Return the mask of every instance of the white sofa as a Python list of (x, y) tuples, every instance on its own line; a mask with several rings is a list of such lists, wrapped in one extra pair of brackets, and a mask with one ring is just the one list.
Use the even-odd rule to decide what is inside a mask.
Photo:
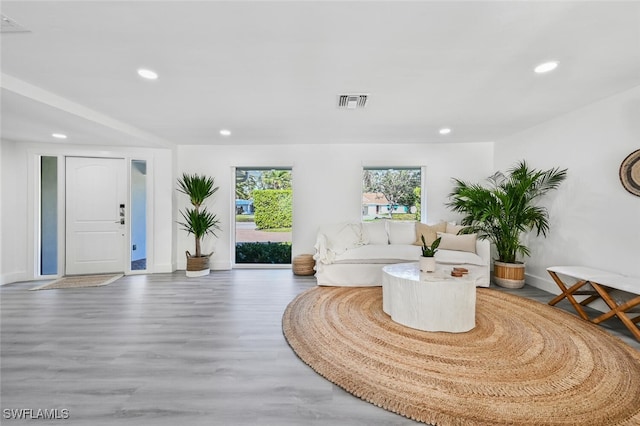
[(476, 286), (486, 287), (490, 286), (490, 245), (488, 241), (477, 239), (475, 235), (456, 235), (461, 227), (443, 222), (432, 225), (409, 221), (378, 220), (380, 221), (357, 223), (344, 223), (322, 226), (318, 231), (314, 255), (317, 284), (323, 286), (380, 286), (382, 279), (382, 267), (393, 263), (417, 262), (421, 254), (420, 235), (425, 235), (428, 244), (441, 235), (441, 244), (435, 256), (437, 263), (445, 268), (458, 266), (468, 268), (470, 277), (476, 279)]

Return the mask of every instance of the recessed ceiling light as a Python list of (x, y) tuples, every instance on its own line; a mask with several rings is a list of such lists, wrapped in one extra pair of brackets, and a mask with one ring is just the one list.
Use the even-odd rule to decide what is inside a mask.
[(551, 62), (547, 62), (537, 65), (534, 70), (537, 73), (544, 73), (549, 72), (557, 68), (559, 62), (555, 61), (549, 61)]
[(226, 129), (221, 129), (219, 133), (223, 136), (227, 136), (231, 135), (231, 131)]
[(154, 80), (158, 78), (158, 74), (151, 70), (141, 68), (137, 70), (138, 74), (139, 75), (145, 79)]
[(67, 135), (60, 133), (53, 133), (50, 135), (54, 138), (59, 139), (67, 139)]
[(449, 128), (443, 128), (439, 130), (439, 133), (443, 135), (445, 135), (451, 133), (451, 129)]

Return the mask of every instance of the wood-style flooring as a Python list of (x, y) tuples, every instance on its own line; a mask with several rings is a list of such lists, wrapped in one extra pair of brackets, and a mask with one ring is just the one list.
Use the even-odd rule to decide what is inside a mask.
[[(287, 269), (241, 269), (230, 271), (214, 271), (208, 277), (186, 279), (182, 270), (172, 274), (127, 276), (105, 287), (55, 290), (26, 291), (44, 282), (16, 283), (0, 287), (1, 307), (0, 424), (24, 424), (26, 420), (10, 420), (8, 410), (31, 409), (36, 416), (38, 410), (68, 410), (68, 420), (39, 420), (29, 424), (101, 425), (407, 425), (416, 423), (356, 398), (325, 380), (298, 359), (286, 343), (281, 330), (281, 317), (286, 306), (297, 294), (315, 285), (315, 278), (295, 276)], [(606, 329), (640, 351), (640, 345), (615, 318), (606, 324)], [(526, 285), (523, 289), (508, 291), (546, 303), (553, 295)]]

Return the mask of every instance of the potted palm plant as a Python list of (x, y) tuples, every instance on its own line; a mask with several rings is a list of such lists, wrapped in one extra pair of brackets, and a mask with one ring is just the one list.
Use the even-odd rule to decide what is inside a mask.
[(187, 195), (193, 207), (192, 208), (186, 207), (184, 211), (180, 211), (184, 221), (177, 223), (189, 234), (193, 234), (195, 238), (195, 253), (192, 255), (187, 249), (186, 253), (187, 263), (186, 276), (191, 277), (203, 276), (210, 274), (209, 259), (213, 253), (206, 254), (202, 254), (201, 249), (201, 242), (204, 237), (209, 234), (217, 236), (216, 231), (220, 230), (219, 221), (216, 215), (210, 212), (202, 205), (204, 201), (213, 195), (220, 187), (214, 186), (214, 179), (203, 175), (195, 174), (191, 175), (183, 173), (182, 177), (178, 179), (178, 191)]
[(433, 241), (431, 245), (427, 244), (424, 235), (421, 235), (422, 246), (421, 248), (422, 254), (419, 261), (420, 271), (425, 272), (431, 272), (435, 271), (436, 265), (435, 258), (435, 254), (438, 250), (437, 249), (441, 241), (440, 237)]
[(450, 200), (447, 204), (453, 211), (464, 214), (460, 224), (467, 226), (460, 232), (465, 233), (477, 233), (479, 238), (488, 239), (496, 246), (497, 257), (494, 261), (494, 282), (498, 285), (509, 288), (521, 288), (525, 281), (525, 265), (518, 257), (530, 256), (530, 251), (522, 242), (521, 235), (535, 229), (538, 235), (546, 236), (549, 230), (549, 212), (543, 207), (536, 205), (538, 198), (555, 189), (566, 179), (567, 169), (562, 170), (555, 168), (544, 171), (530, 168), (523, 159), (509, 170), (506, 176), (499, 172), (488, 178), (487, 185), (472, 184), (456, 179), (454, 189), (449, 195)]

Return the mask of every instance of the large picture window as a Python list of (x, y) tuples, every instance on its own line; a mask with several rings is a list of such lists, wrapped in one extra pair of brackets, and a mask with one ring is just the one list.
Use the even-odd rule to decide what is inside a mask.
[(292, 216), (292, 169), (278, 168), (236, 168), (235, 232), (235, 266), (251, 264), (273, 264), (286, 265), (291, 264)]
[(369, 221), (378, 219), (415, 220), (420, 221), (421, 215), (422, 172), (420, 167), (378, 167), (372, 168), (365, 167), (363, 171), (362, 210), (362, 221)]

